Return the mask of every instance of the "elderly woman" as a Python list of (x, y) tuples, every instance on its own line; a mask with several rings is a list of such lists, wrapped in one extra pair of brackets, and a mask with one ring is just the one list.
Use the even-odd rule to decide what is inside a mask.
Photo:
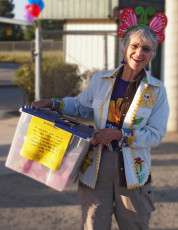
[(94, 116), (96, 128), (92, 142), (93, 146), (86, 157), (81, 168), (79, 175), (80, 180), (79, 187), (79, 195), (82, 208), (83, 228), (86, 230), (107, 230), (111, 229), (111, 218), (114, 211), (120, 230), (148, 230), (151, 211), (154, 210), (153, 197), (151, 185), (151, 169), (150, 148), (159, 144), (166, 132), (166, 126), (169, 112), (165, 88), (161, 82), (155, 78), (153, 78), (145, 68), (154, 57), (156, 52), (157, 43), (163, 41), (163, 34), (161, 29), (159, 33), (155, 32), (153, 23), (161, 18), (162, 22), (162, 31), (165, 27), (166, 19), (165, 14), (155, 15), (156, 19), (152, 20), (148, 26), (139, 24), (137, 17), (133, 9), (126, 9), (122, 12), (121, 19), (122, 24), (118, 30), (118, 35), (123, 37), (123, 48), (124, 64), (113, 71), (102, 71), (95, 74), (86, 89), (76, 97), (69, 97), (62, 99), (56, 98), (33, 102), (32, 105), (37, 109), (44, 107), (51, 107), (61, 111), (66, 114), (71, 115), (80, 115), (85, 118)]

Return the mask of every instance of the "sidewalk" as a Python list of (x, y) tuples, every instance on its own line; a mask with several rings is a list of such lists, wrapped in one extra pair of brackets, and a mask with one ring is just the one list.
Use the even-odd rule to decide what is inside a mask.
[[(46, 230), (52, 229), (59, 230), (80, 230), (81, 216), (79, 203), (76, 192), (78, 186), (74, 186), (65, 191), (60, 193), (54, 190), (49, 188), (44, 185), (4, 167), (5, 162), (18, 120), (18, 116), (13, 116), (6, 112), (1, 112), (1, 119), (0, 123), (2, 132), (0, 138), (0, 179), (1, 183), (0, 198), (0, 225), (3, 230), (9, 230), (13, 229), (24, 230), (33, 230), (31, 229)], [(178, 134), (168, 133), (160, 146), (153, 149), (152, 152), (152, 164), (153, 186), (155, 191), (156, 209), (152, 216), (151, 223), (151, 230), (174, 230), (178, 229), (178, 157)], [(118, 229), (115, 219), (113, 219), (113, 230)]]

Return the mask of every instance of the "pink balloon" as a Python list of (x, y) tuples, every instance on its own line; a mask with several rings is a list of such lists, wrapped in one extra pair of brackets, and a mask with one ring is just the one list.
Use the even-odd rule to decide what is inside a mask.
[(27, 4), (24, 9), (25, 10), (29, 8), (30, 6), (30, 4)]
[(25, 19), (29, 22), (33, 22), (35, 18), (36, 17), (33, 17), (30, 13), (28, 7), (26, 10), (25, 8), (24, 15)]

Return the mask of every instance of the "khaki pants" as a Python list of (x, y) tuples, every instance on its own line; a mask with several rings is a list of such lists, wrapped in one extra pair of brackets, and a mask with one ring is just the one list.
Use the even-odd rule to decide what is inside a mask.
[(78, 191), (80, 202), (81, 202), (82, 210), (83, 230), (110, 230), (111, 226), (112, 214), (114, 213), (119, 226), (119, 230), (149, 230), (149, 220), (151, 215), (151, 211), (154, 210), (152, 189), (150, 183), (142, 187), (133, 190), (129, 190), (124, 187), (119, 187), (118, 167), (118, 156), (117, 152), (103, 151), (100, 166), (98, 178), (95, 189), (91, 189), (85, 186), (80, 183)]

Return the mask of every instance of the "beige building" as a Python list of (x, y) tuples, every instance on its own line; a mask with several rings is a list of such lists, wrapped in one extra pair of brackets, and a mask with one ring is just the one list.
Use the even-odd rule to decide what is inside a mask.
[[(118, 4), (118, 0), (75, 0), (55, 0), (51, 1), (47, 0), (49, 1), (45, 1), (45, 8), (40, 18), (59, 19), (65, 20), (64, 29), (67, 32), (71, 32), (71, 34), (65, 35), (64, 58), (67, 63), (71, 63), (78, 64), (80, 72), (82, 73), (89, 70), (114, 69), (116, 64), (115, 48), (117, 24), (113, 16), (113, 10)], [(105, 31), (109, 32), (110, 31), (115, 33), (107, 34), (107, 38), (104, 33)], [(96, 32), (100, 32), (101, 30), (101, 34), (93, 34)], [(52, 6), (54, 10), (50, 10)]]

